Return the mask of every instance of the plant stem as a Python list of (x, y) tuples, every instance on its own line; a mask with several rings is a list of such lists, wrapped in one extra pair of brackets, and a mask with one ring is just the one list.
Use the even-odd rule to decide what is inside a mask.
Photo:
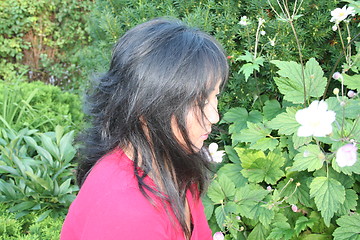
[(304, 105), (306, 108), (306, 101), (307, 97), (305, 79), (304, 68), (303, 57), (302, 55), (300, 43), (298, 38), (296, 30), (293, 23), (293, 20), (289, 19), (289, 22), (294, 34), (296, 41), (298, 49), (299, 54), (299, 58), (301, 66), (302, 79), (304, 91)]

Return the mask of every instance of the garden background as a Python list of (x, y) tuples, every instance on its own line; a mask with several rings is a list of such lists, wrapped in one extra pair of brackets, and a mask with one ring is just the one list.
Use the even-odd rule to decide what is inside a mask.
[(360, 101), (358, 93), (360, 86), (360, 5), (359, 1), (317, 0), (207, 0), (197, 1), (151, 0), (1, 0), (0, 5), (0, 198), (0, 239), (58, 239), (64, 217), (78, 190), (74, 178), (77, 145), (73, 140), (84, 126), (85, 117), (82, 112), (82, 97), (90, 82), (107, 69), (113, 44), (125, 31), (139, 23), (160, 16), (173, 16), (214, 35), (225, 48), (231, 69), (229, 81), (220, 98), (219, 109), (222, 119), (208, 142), (216, 142), (225, 155), (214, 166), (213, 180), (203, 200), (208, 221), (216, 239), (307, 239), (360, 239), (360, 163), (357, 159), (357, 147), (360, 143)]

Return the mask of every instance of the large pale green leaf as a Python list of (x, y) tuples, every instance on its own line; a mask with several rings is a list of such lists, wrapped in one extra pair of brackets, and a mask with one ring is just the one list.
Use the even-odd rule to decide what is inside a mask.
[(312, 171), (320, 169), (322, 167), (325, 160), (325, 156), (323, 152), (321, 150), (318, 145), (313, 144), (309, 144), (309, 145), (299, 148), (299, 153), (295, 156), (293, 166), (290, 171), (301, 171), (305, 170)]
[(357, 202), (358, 198), (357, 193), (352, 189), (346, 189), (345, 192), (345, 202), (341, 205), (339, 211), (338, 209), (338, 214), (343, 215), (349, 214), (350, 212), (351, 211), (349, 210), (356, 211)]
[(250, 182), (258, 183), (264, 181), (270, 184), (275, 184), (279, 179), (285, 175), (283, 171), (280, 168), (284, 165), (285, 159), (280, 155), (273, 152), (270, 152), (266, 157), (262, 157), (256, 158), (253, 157), (253, 153), (250, 153), (252, 157), (250, 158), (241, 158), (242, 162), (242, 167), (244, 168), (241, 172), (244, 177), (248, 178)]
[(341, 204), (343, 204), (345, 200), (345, 188), (336, 180), (331, 178), (323, 177), (315, 177), (310, 185), (310, 196), (315, 199), (315, 203), (317, 207), (321, 212), (321, 214), (324, 219), (325, 224), (329, 227), (331, 219), (334, 215), (340, 208)]
[(237, 211), (237, 205), (233, 202), (229, 202), (224, 205), (222, 205), (218, 206), (215, 210), (215, 217), (219, 227), (223, 230), (224, 230), (224, 224), (229, 214), (238, 212)]
[(326, 79), (323, 75), (323, 71), (317, 61), (312, 57), (306, 64), (304, 71), (305, 83), (303, 80), (302, 68), (300, 64), (292, 61), (282, 61), (274, 60), (270, 62), (274, 64), (280, 69), (277, 73), (281, 76), (274, 79), (281, 93), (284, 94), (284, 99), (294, 103), (304, 103), (304, 94), (306, 94), (306, 100), (308, 100), (310, 96), (313, 97), (320, 97), (325, 89), (326, 83)]
[(240, 187), (243, 186), (247, 183), (247, 179), (241, 174), (241, 170), (243, 169), (240, 164), (226, 164), (220, 168), (217, 173), (219, 175), (225, 175), (234, 183), (236, 187)]
[(263, 199), (270, 193), (268, 191), (264, 189), (257, 185), (250, 185), (248, 184), (243, 187), (237, 189), (235, 196), (235, 201), (238, 205), (239, 207), (238, 209), (241, 215), (251, 219), (254, 219), (256, 216), (256, 208), (260, 208), (258, 207), (264, 208), (261, 206), (266, 204), (262, 203)]
[(265, 240), (269, 233), (269, 229), (265, 228), (261, 223), (258, 223), (248, 236), (247, 240)]
[(286, 112), (280, 114), (270, 121), (266, 123), (266, 127), (269, 127), (273, 129), (278, 129), (280, 134), (290, 135), (296, 132), (297, 132), (297, 130), (300, 126), (300, 124), (296, 121), (295, 116), (297, 109), (293, 107), (288, 107), (287, 109), (286, 107)]
[(208, 189), (208, 190), (207, 194), (210, 199), (215, 203), (222, 203), (226, 196), (225, 195), (221, 188), (221, 187), (218, 181), (217, 180), (213, 180), (210, 185)]
[(65, 161), (66, 162), (70, 162), (73, 158), (75, 155), (76, 151), (74, 147), (73, 147), (74, 131), (70, 131), (63, 136), (60, 141), (60, 147), (59, 145), (60, 150), (60, 154), (61, 160)]
[(260, 139), (265, 137), (270, 134), (271, 130), (272, 129), (267, 129), (263, 124), (259, 123), (255, 123), (247, 122), (247, 128), (242, 130), (240, 133), (235, 139), (241, 142), (251, 142), (251, 143), (255, 142)]
[(360, 216), (358, 213), (354, 213), (354, 214), (346, 216), (343, 216), (337, 220), (337, 223), (340, 227), (335, 230), (333, 234), (334, 238), (334, 240), (360, 240)]
[(54, 157), (58, 160), (60, 160), (60, 154), (59, 149), (49, 136), (48, 136), (45, 134), (41, 134), (40, 136), (42, 144), (42, 145), (46, 151), (47, 151)]
[[(349, 89), (353, 89), (359, 91), (360, 91), (360, 74), (354, 75), (351, 76), (346, 74), (342, 74), (342, 75), (344, 79), (344, 85), (348, 87)], [(340, 78), (339, 81), (341, 80)]]
[(225, 175), (220, 175), (219, 178), (219, 184), (224, 194), (227, 198), (231, 197), (235, 195), (235, 184)]
[(283, 112), (284, 110), (283, 108), (282, 110), (280, 103), (276, 100), (269, 100), (265, 102), (263, 109), (264, 117), (266, 120), (270, 120), (277, 116), (279, 114)]

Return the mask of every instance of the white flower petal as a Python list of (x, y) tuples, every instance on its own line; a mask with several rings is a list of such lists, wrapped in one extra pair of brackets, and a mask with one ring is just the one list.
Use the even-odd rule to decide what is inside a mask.
[(211, 143), (208, 148), (210, 153), (215, 153), (216, 152), (218, 148), (218, 144), (216, 143)]

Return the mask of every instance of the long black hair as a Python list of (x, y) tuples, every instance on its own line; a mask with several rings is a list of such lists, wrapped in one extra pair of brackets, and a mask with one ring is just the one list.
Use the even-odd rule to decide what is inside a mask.
[[(134, 165), (134, 173), (138, 181), (139, 188), (145, 196), (149, 197), (145, 190), (155, 193), (169, 203), (186, 236), (190, 236), (190, 229), (186, 226), (185, 213), (185, 195), (190, 186), (196, 184), (201, 195), (206, 188), (208, 177), (208, 158), (204, 150), (196, 151), (189, 138), (185, 119), (189, 110), (197, 105), (202, 112), (205, 101), (218, 82), (225, 82), (228, 76), (228, 65), (226, 57), (222, 48), (213, 37), (197, 29), (188, 27), (179, 21), (161, 18), (152, 20), (139, 25), (129, 31), (119, 39), (114, 48), (110, 68), (107, 73), (103, 75), (89, 93), (87, 99), (87, 113), (91, 120), (91, 127), (85, 130), (83, 140), (83, 147), (80, 152), (83, 158), (78, 167), (77, 176), (80, 187), (95, 163), (104, 155), (117, 147), (124, 148), (131, 146)], [(186, 148), (180, 143), (173, 133), (172, 121), (175, 121), (186, 144)], [(145, 184), (144, 179), (147, 175), (155, 172), (156, 176), (153, 180), (158, 188), (155, 190)]]

